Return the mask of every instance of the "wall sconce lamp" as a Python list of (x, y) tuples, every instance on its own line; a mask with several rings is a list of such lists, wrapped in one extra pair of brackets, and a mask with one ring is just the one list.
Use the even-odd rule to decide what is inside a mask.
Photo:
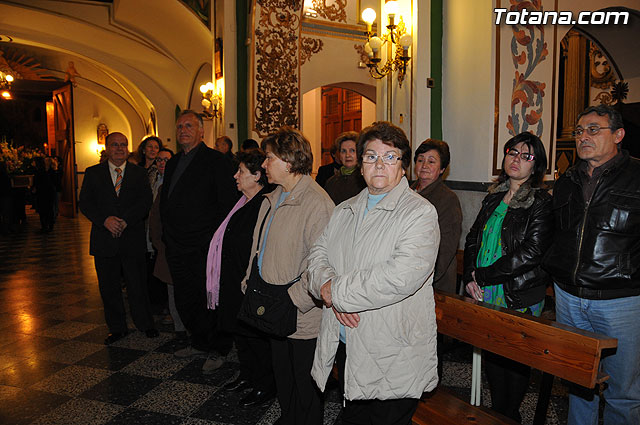
[(14, 80), (14, 78), (8, 70), (0, 70), (0, 97), (3, 99), (8, 100), (12, 99), (12, 95), (10, 90), (11, 88), (11, 84)]
[[(365, 9), (362, 13), (362, 19), (367, 23), (367, 30), (366, 34), (368, 41), (364, 46), (365, 51), (369, 57), (369, 62), (366, 64), (372, 77), (376, 79), (381, 79), (394, 71), (398, 71), (398, 79), (399, 85), (401, 88), (406, 72), (407, 63), (411, 59), (408, 54), (408, 50), (412, 43), (412, 36), (406, 32), (406, 28), (401, 16), (397, 25), (395, 23), (395, 17), (398, 11), (398, 6), (396, 1), (392, 0), (387, 0), (385, 4), (385, 11), (388, 17), (387, 33), (379, 37), (374, 33), (372, 33), (372, 25), (376, 18), (376, 12), (370, 8)], [(387, 43), (387, 62), (381, 67), (378, 66), (381, 61), (379, 54), (381, 47)], [(392, 54), (395, 49), (395, 56)]]
[(205, 84), (200, 86), (200, 91), (203, 97), (201, 103), (203, 107), (203, 113), (207, 119), (217, 118), (221, 117), (221, 97), (220, 93), (214, 94), (215, 86), (211, 81)]

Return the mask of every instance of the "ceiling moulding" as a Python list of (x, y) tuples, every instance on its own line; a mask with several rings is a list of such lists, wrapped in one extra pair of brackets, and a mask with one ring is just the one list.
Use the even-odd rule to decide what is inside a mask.
[[(85, 25), (92, 28), (107, 31), (144, 47), (173, 61), (179, 62), (177, 58), (167, 49), (163, 46), (144, 36), (138, 29), (130, 27), (121, 23), (114, 18), (113, 1), (100, 1), (82, 2), (82, 6), (90, 6), (104, 11), (104, 15), (100, 19), (96, 19), (94, 14), (84, 16), (80, 13), (76, 14), (73, 13), (74, 9), (63, 9), (54, 7), (56, 3), (72, 3), (64, 1), (54, 1), (49, 8), (42, 5), (46, 3), (8, 2), (13, 5), (40, 13), (57, 16), (57, 17), (69, 20), (71, 25), (75, 23)], [(90, 15), (91, 19), (86, 18)]]
[(301, 28), (302, 34), (321, 36), (358, 41), (366, 42), (367, 41), (365, 25), (351, 25), (334, 23), (306, 18), (302, 18)]

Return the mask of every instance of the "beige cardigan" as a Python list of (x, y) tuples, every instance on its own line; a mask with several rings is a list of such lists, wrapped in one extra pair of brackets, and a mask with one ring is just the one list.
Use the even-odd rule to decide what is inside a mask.
[[(261, 269), (262, 279), (273, 284), (285, 284), (302, 274), (301, 279), (287, 291), (298, 310), (297, 331), (289, 337), (296, 339), (312, 339), (317, 337), (321, 318), (321, 303), (312, 297), (308, 291), (308, 282), (306, 270), (309, 251), (327, 223), (334, 207), (333, 202), (323, 189), (309, 176), (304, 175), (277, 209), (273, 209), (283, 190), (279, 185), (276, 190), (266, 195), (261, 207), (255, 227), (251, 255), (245, 279), (242, 283), (242, 290), (246, 290), (246, 279), (250, 272), (253, 259), (258, 250), (257, 243), (260, 226), (268, 211), (273, 217), (266, 242)], [(267, 216), (263, 232), (260, 238), (262, 244), (269, 219)]]

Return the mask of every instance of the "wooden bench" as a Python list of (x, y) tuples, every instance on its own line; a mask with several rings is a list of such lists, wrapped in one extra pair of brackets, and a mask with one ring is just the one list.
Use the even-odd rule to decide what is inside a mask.
[[(543, 372), (542, 384), (533, 424), (544, 424), (554, 376), (590, 388), (609, 378), (598, 371), (602, 350), (617, 348), (617, 339), (585, 331), (541, 318), (537, 318), (461, 296), (446, 294), (435, 290), (436, 312), (438, 332), (477, 347), (520, 362)], [(413, 418), (413, 424), (461, 425), (466, 424), (514, 424), (510, 419), (484, 408), (472, 406), (443, 388), (439, 388), (423, 397)]]

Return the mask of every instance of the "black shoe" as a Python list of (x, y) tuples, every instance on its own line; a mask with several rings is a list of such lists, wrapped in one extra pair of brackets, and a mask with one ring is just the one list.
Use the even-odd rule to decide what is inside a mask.
[(224, 385), (223, 388), (226, 391), (235, 392), (239, 392), (249, 388), (251, 388), (251, 384), (248, 380), (238, 377), (238, 378)]
[(147, 338), (155, 338), (159, 336), (159, 332), (155, 329), (149, 329), (145, 331), (145, 333)]
[(110, 333), (106, 339), (105, 338), (104, 343), (105, 345), (109, 345), (121, 339), (127, 335), (127, 332), (113, 332), (115, 333)]
[(256, 405), (261, 405), (275, 398), (275, 394), (272, 392), (263, 391), (253, 389), (248, 395), (244, 397), (238, 402), (241, 407), (248, 407)]

